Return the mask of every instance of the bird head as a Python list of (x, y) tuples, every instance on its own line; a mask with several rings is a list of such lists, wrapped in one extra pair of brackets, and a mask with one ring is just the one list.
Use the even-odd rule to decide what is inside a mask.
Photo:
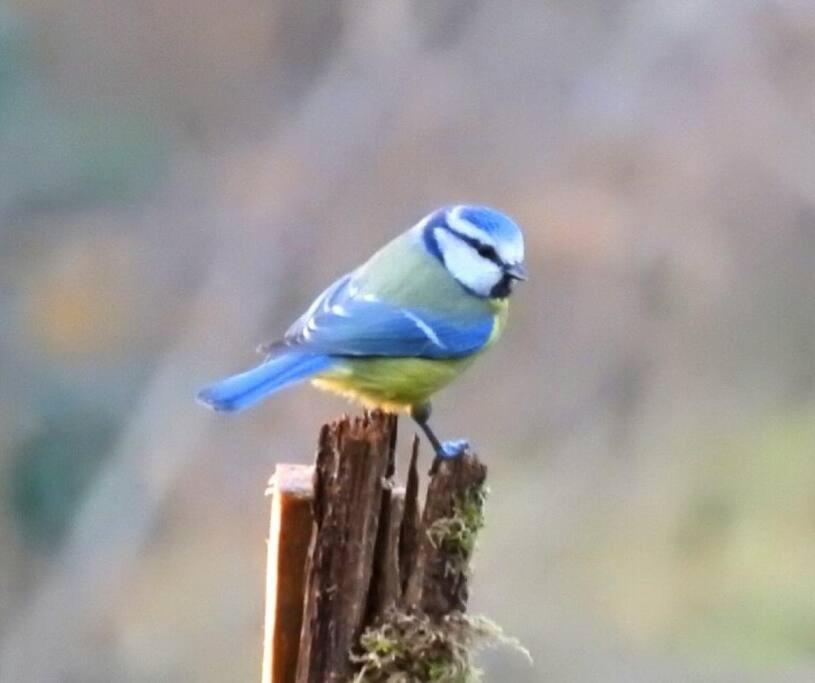
[(526, 279), (526, 271), (524, 267), (524, 246), (522, 232), (515, 222), (501, 212), (484, 206), (466, 205), (457, 205), (440, 209), (426, 217), (415, 227), (421, 234), (424, 246), (430, 254), (441, 262), (453, 278), (472, 294), (484, 298), (506, 298), (511, 294), (513, 281)]

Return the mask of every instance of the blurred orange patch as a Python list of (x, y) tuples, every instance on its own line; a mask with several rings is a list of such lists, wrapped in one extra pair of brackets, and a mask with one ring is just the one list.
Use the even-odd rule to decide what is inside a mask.
[(129, 295), (133, 283), (131, 258), (121, 241), (109, 239), (98, 240), (70, 246), (56, 253), (48, 265), (36, 274), (28, 290), (24, 308), (26, 322), (32, 337), (50, 354), (61, 356), (76, 356), (112, 352), (126, 340), (131, 325)]
[[(545, 193), (537, 192), (526, 193), (527, 201), (517, 201), (517, 214), (523, 217), (526, 239), (533, 251), (598, 264), (604, 264), (618, 260), (624, 254), (626, 237), (625, 214), (617, 197), (599, 187), (564, 184), (547, 187)], [(536, 197), (533, 202), (528, 201), (529, 197)]]

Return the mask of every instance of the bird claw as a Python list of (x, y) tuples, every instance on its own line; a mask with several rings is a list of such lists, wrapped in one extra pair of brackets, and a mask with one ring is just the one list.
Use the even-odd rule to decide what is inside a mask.
[(460, 456), (469, 449), (470, 445), (466, 439), (457, 439), (443, 442), (441, 445), (441, 453), (438, 454), (444, 458), (454, 458)]
[(428, 474), (433, 477), (437, 472), (442, 461), (458, 457), (465, 453), (470, 447), (469, 441), (463, 439), (459, 439), (442, 442), (440, 450), (436, 452), (436, 454)]

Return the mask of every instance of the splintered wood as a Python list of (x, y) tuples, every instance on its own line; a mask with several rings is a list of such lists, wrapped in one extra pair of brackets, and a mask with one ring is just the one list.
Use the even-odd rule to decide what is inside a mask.
[[(315, 467), (278, 465), (271, 487), (273, 498), (268, 557), (263, 683), (338, 683), (353, 680), (355, 664), (351, 655), (358, 650), (361, 634), (395, 610), (422, 615), (435, 620), (466, 610), (469, 562), (480, 517), (486, 467), (470, 454), (442, 462), (430, 482), (423, 511), (419, 503), (418, 440), (414, 438), (406, 489), (394, 484), (397, 417), (375, 411), (357, 419), (345, 418), (321, 430)], [(466, 516), (478, 516), (478, 524)]]

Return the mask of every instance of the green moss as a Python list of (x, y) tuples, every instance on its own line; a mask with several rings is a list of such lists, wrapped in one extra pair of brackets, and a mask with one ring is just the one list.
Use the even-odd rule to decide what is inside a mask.
[(466, 571), (471, 557), (475, 549), (478, 532), (483, 528), (485, 522), (484, 509), (488, 492), (487, 488), (478, 486), (471, 489), (463, 496), (457, 499), (454, 506), (453, 514), (449, 517), (439, 519), (428, 529), (428, 534), (435, 547), (440, 549), (450, 558), (451, 570), (458, 571)]
[(472, 617), (459, 613), (453, 614), (436, 623), (423, 615), (392, 611), (381, 624), (366, 631), (360, 639), (360, 652), (352, 657), (359, 668), (353, 683), (474, 683), (481, 680), (481, 672), (471, 663), (471, 656), (474, 651), (487, 646), (508, 645), (530, 658), (528, 652), (515, 640), (504, 635), (500, 627), (484, 617)]

